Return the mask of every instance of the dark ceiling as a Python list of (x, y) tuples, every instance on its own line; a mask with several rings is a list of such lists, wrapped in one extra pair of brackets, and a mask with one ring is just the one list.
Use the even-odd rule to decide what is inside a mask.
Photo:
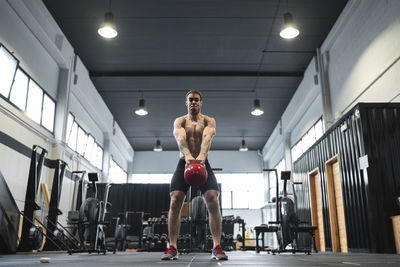
[[(45, 4), (89, 71), (93, 82), (128, 139), (134, 150), (152, 150), (157, 138), (161, 140), (164, 150), (178, 150), (172, 134), (173, 120), (187, 112), (184, 105), (186, 92), (190, 89), (199, 89), (204, 93), (203, 113), (216, 118), (217, 130), (211, 150), (237, 150), (243, 136), (250, 150), (262, 149), (302, 79), (303, 74), (313, 56), (324, 40), (346, 4), (348, 0), (292, 0), (288, 1), (270, 0), (157, 0), (112, 0), (111, 7), (119, 34), (114, 40), (105, 40), (96, 33), (109, 6), (109, 0), (44, 0)], [(278, 35), (283, 22), (283, 15), (287, 9), (291, 12), (301, 34), (294, 40), (284, 40)], [(133, 114), (143, 93), (149, 114), (143, 118)], [(253, 117), (250, 113), (255, 97), (259, 98), (265, 113), (259, 117)]]

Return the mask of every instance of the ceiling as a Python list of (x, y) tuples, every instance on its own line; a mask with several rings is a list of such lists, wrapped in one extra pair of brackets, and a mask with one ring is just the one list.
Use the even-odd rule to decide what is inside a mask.
[[(172, 131), (174, 118), (186, 114), (185, 95), (189, 89), (200, 89), (203, 93), (203, 113), (216, 118), (217, 128), (211, 150), (237, 150), (243, 137), (250, 150), (262, 149), (302, 79), (303, 74), (313, 56), (324, 40), (346, 4), (348, 0), (218, 0), (141, 0), (112, 0), (111, 9), (119, 35), (113, 40), (105, 40), (96, 33), (109, 6), (109, 0), (43, 0), (46, 6), (90, 72), (91, 79), (134, 149), (139, 151), (152, 149), (159, 138), (164, 150), (178, 150)], [(293, 40), (284, 40), (278, 35), (283, 22), (283, 15), (287, 10), (291, 12), (301, 34)], [(260, 99), (265, 113), (258, 118), (250, 114), (255, 97)], [(149, 114), (144, 117), (137, 116), (134, 111), (143, 95)]]

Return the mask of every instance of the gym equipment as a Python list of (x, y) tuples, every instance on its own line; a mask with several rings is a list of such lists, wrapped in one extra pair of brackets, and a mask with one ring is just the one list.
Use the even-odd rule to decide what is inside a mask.
[[(24, 207), (24, 211), (19, 214), (23, 217), (23, 220), (21, 238), (18, 250), (24, 252), (40, 249), (41, 248), (45, 237), (46, 237), (45, 241), (52, 244), (54, 248), (59, 250), (68, 249), (68, 245), (64, 242), (64, 238), (59, 238), (62, 236), (59, 232), (55, 232), (50, 229), (35, 216), (36, 211), (41, 210), (41, 208), (36, 202), (41, 173), (45, 157), (47, 151), (43, 148), (35, 144), (32, 149), (30, 167)], [(48, 160), (48, 164), (49, 168), (54, 169), (54, 180), (56, 180), (63, 176), (66, 163), (60, 160)], [(38, 150), (41, 149), (41, 152), (38, 158)]]
[[(300, 222), (297, 216), (297, 200), (294, 185), (299, 183), (292, 183), (293, 199), (288, 196), (287, 189), (287, 183), (291, 178), (291, 171), (281, 171), (281, 178), (284, 182), (283, 195), (279, 196), (279, 183), (278, 174), (276, 169), (263, 169), (263, 171), (270, 171), (275, 172), (276, 178), (276, 195), (278, 196), (276, 200), (276, 221), (269, 221), (267, 225), (255, 226), (256, 236), (256, 252), (259, 253), (261, 249), (264, 250), (264, 232), (275, 232), (278, 240), (279, 248), (270, 250), (274, 256), (275, 253), (290, 252), (294, 253), (299, 252), (303, 252), (310, 255), (313, 249), (315, 252), (315, 231), (318, 227), (309, 225), (308, 222)], [(310, 233), (312, 242), (311, 249), (299, 249), (297, 245), (297, 237), (300, 232)], [(262, 248), (259, 247), (258, 242), (259, 233), (262, 233)], [(287, 249), (288, 244), (292, 248)]]
[[(58, 216), (62, 215), (62, 211), (58, 209), (61, 195), (62, 183), (66, 166), (66, 163), (58, 159), (58, 162), (56, 162), (52, 188), (48, 214), (47, 219), (47, 231), (54, 234), (48, 238), (53, 239), (54, 242), (47, 242), (50, 240), (46, 238), (46, 240), (43, 250), (49, 251), (59, 249), (53, 244), (59, 240), (65, 240), (64, 234), (64, 230), (57, 227), (58, 220)], [(61, 244), (65, 247), (65, 243)], [(52, 237), (56, 237), (55, 239)]]
[(115, 248), (113, 249), (121, 251), (125, 251), (126, 245), (127, 231), (129, 227), (129, 225), (123, 224), (123, 213), (120, 213), (118, 217), (116, 219), (116, 224), (114, 236)]
[[(98, 177), (97, 173), (88, 173), (89, 180), (92, 184), (93, 192), (93, 196), (86, 199), (82, 204), (79, 211), (79, 236), (81, 241), (80, 245), (80, 251), (86, 251), (89, 253), (94, 252), (106, 254), (107, 249), (106, 244), (105, 227), (110, 223), (105, 221), (104, 220), (105, 214), (107, 210), (107, 207), (111, 205), (111, 203), (107, 202), (109, 190), (111, 186), (110, 184), (106, 184), (103, 201), (99, 201), (97, 198), (97, 189), (96, 182), (98, 181)], [(115, 253), (115, 249), (113, 252)]]
[[(18, 251), (25, 252), (34, 250), (40, 248), (43, 240), (43, 232), (39, 226), (34, 225), (35, 217), (35, 211), (41, 209), (39, 205), (36, 202), (36, 200), (41, 173), (45, 155), (47, 154), (47, 150), (38, 146), (34, 145), (32, 149), (31, 160), (26, 193), (25, 200), (23, 215), (23, 223), (22, 228), (21, 239), (18, 247)], [(37, 156), (37, 152), (40, 148), (42, 150), (38, 158)]]
[[(30, 251), (38, 249), (49, 250), (69, 250), (70, 247), (77, 247), (75, 241), (64, 234), (64, 230), (67, 232), (57, 221), (57, 216), (62, 214), (58, 207), (62, 181), (67, 164), (61, 160), (50, 160), (46, 159), (46, 165), (50, 169), (54, 169), (53, 186), (51, 193), (51, 198), (49, 204), (49, 214), (44, 219), (44, 210), (42, 210), (41, 219), (40, 219), (35, 215), (36, 211), (41, 210), (41, 207), (35, 202), (38, 195), (38, 187), (40, 179), (41, 171), (44, 162), (44, 158), (47, 151), (39, 146), (35, 145), (32, 150), (30, 168), (26, 195), (25, 208), (21, 215), (23, 218), (23, 223), (20, 246), (19, 245), (18, 251)], [(37, 157), (39, 148), (42, 151), (38, 159)], [(28, 236), (23, 233), (28, 229), (29, 233)], [(46, 223), (41, 221), (45, 219)]]
[(187, 183), (192, 186), (199, 186), (203, 185), (206, 181), (208, 176), (208, 174), (204, 165), (200, 164), (190, 164), (186, 166), (184, 173), (184, 178), (186, 182)]
[(20, 219), (20, 212), (8, 186), (1, 172), (0, 173), (0, 251), (3, 253), (15, 253), (17, 248), (18, 231), (19, 227)]
[[(192, 193), (192, 187), (190, 187), (186, 195), (187, 201), (191, 203), (190, 205), (186, 205), (187, 209), (186, 216), (181, 218), (181, 226), (177, 241), (180, 254), (186, 254), (194, 251), (197, 252), (210, 252), (213, 247), (213, 239), (209, 227), (208, 213), (207, 211), (206, 204), (202, 196), (200, 196), (200, 190), (198, 189)], [(236, 248), (233, 238), (233, 224), (238, 223), (243, 229), (243, 235), (244, 237), (245, 222), (240, 217), (228, 216), (223, 216), (223, 235), (226, 237), (221, 244), (224, 250), (231, 250)], [(245, 240), (243, 240), (243, 246), (245, 246)], [(227, 226), (230, 230), (225, 229)]]
[(143, 224), (144, 212), (140, 212), (126, 211), (125, 214), (125, 220), (127, 232), (126, 241), (126, 247), (130, 249), (136, 249), (142, 247), (142, 242)]
[(233, 233), (234, 235), (234, 225), (236, 222), (238, 223), (242, 223), (242, 221), (239, 216), (237, 221), (233, 215), (228, 215), (230, 216), (223, 216), (222, 219), (222, 228), (221, 247), (226, 251), (230, 251), (236, 249), (236, 245), (234, 242)]
[[(148, 226), (145, 227), (141, 235), (141, 240), (142, 250), (147, 251), (165, 251), (167, 248), (168, 234), (167, 236), (168, 230), (167, 219), (165, 215), (160, 216), (162, 217), (152, 217), (148, 218)], [(145, 214), (142, 211), (141, 214)], [(182, 240), (181, 236), (180, 242)]]
[(208, 225), (208, 214), (206, 204), (202, 196), (197, 196), (191, 200), (191, 206), (191, 213), (190, 213), (192, 225), (191, 230), (191, 243), (192, 241), (191, 250), (195, 249), (203, 251), (207, 248), (205, 246), (206, 242), (206, 237)]
[[(84, 187), (85, 182), (84, 177), (86, 173), (86, 171), (75, 171), (71, 172), (71, 177), (75, 182), (73, 192), (73, 198), (71, 206), (72, 210), (68, 211), (67, 220), (67, 225), (65, 228), (69, 229), (69, 234), (72, 238), (73, 237), (77, 236), (79, 221), (79, 210), (82, 203), (82, 199), (84, 194)], [(78, 245), (80, 241), (76, 239)]]

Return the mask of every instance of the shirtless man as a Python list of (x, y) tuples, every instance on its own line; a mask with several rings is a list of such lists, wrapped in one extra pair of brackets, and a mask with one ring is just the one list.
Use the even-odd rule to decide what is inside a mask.
[(168, 220), (168, 226), (170, 245), (169, 249), (163, 255), (162, 260), (170, 260), (177, 259), (177, 238), (180, 227), (180, 213), (185, 196), (189, 186), (184, 179), (184, 170), (186, 164), (198, 163), (204, 164), (208, 173), (208, 177), (205, 184), (200, 188), (206, 203), (209, 214), (209, 220), (210, 228), (213, 238), (214, 247), (212, 251), (212, 258), (219, 260), (227, 260), (228, 258), (223, 251), (220, 245), (221, 233), (221, 216), (218, 199), (219, 191), (215, 176), (208, 162), (207, 158), (212, 139), (215, 134), (215, 126), (216, 124), (214, 119), (201, 113), (202, 101), (202, 95), (200, 91), (192, 90), (186, 94), (186, 105), (188, 110), (188, 114), (177, 118), (174, 123), (174, 135), (180, 150), (180, 159), (170, 185), (170, 193), (171, 199)]

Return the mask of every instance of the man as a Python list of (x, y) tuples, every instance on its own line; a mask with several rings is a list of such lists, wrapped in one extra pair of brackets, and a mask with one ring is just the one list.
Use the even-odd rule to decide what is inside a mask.
[(199, 163), (204, 164), (208, 173), (208, 177), (205, 184), (200, 188), (206, 203), (209, 214), (209, 220), (210, 228), (213, 238), (214, 247), (212, 251), (212, 257), (217, 260), (227, 260), (228, 258), (223, 251), (220, 245), (221, 233), (221, 217), (218, 198), (219, 190), (215, 176), (208, 162), (207, 158), (212, 139), (215, 134), (215, 126), (216, 124), (214, 119), (201, 113), (202, 101), (202, 95), (200, 91), (196, 90), (191, 90), (186, 95), (186, 103), (188, 114), (177, 118), (174, 123), (174, 135), (180, 150), (180, 160), (171, 181), (170, 190), (171, 199), (168, 220), (168, 227), (170, 243), (170, 247), (163, 255), (162, 260), (168, 260), (177, 259), (177, 238), (180, 226), (180, 213), (185, 196), (189, 186), (184, 179), (185, 164)]

